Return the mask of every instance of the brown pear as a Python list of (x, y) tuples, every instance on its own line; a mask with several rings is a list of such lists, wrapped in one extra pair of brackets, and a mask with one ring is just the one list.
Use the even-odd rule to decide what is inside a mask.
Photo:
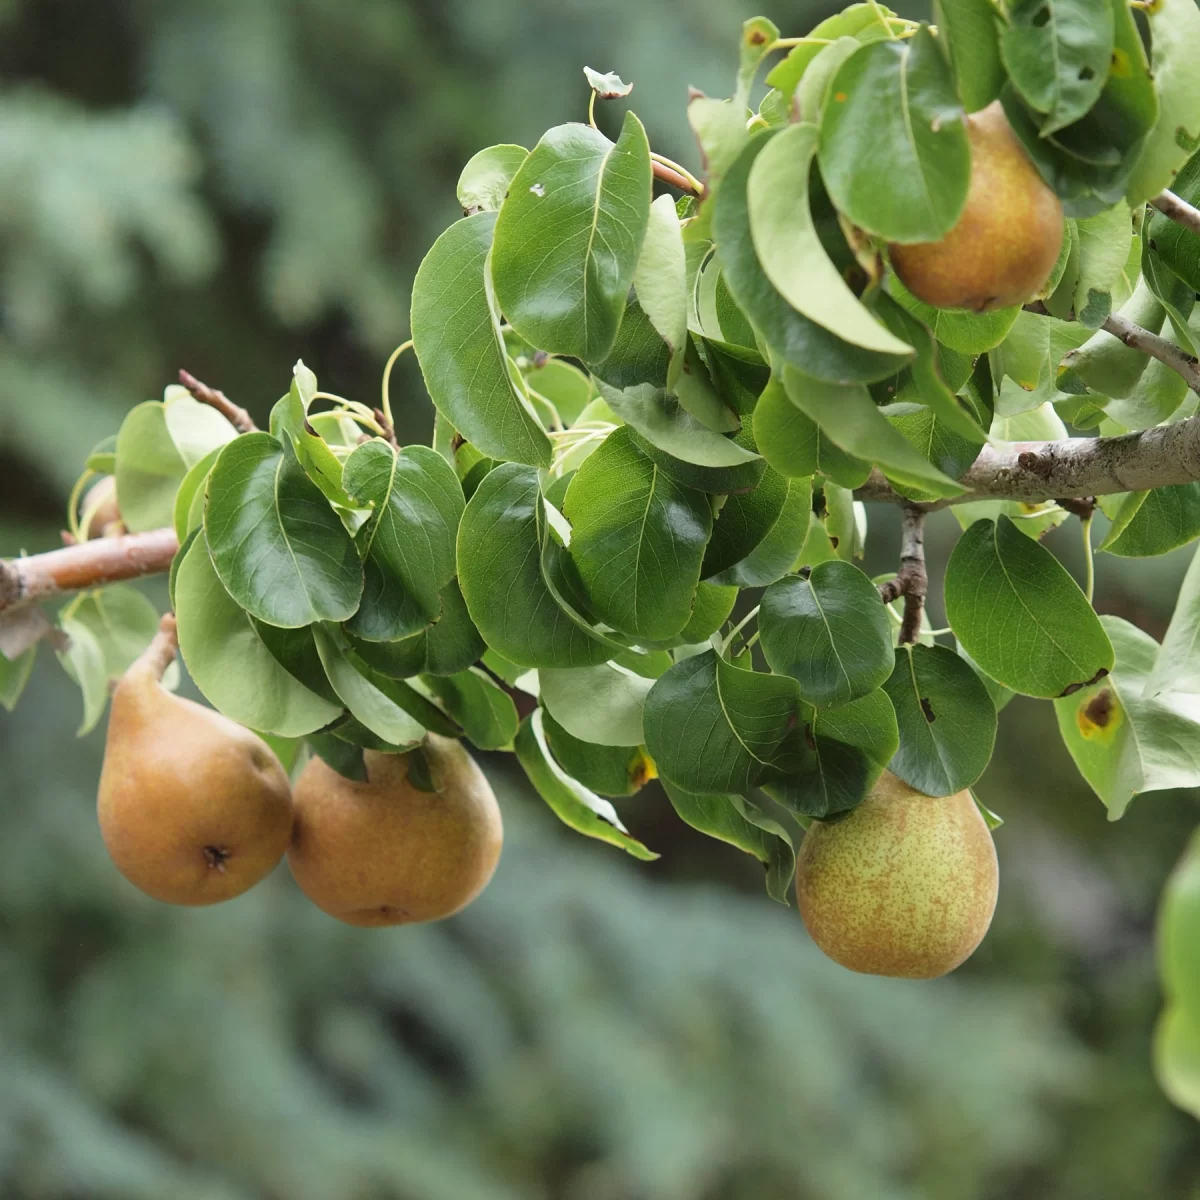
[(937, 242), (889, 246), (891, 264), (911, 294), (933, 306), (984, 311), (1026, 303), (1038, 294), (1058, 261), (1063, 239), (1064, 217), (1060, 201), (1039, 175), (1010, 126), (998, 100), (966, 120), (973, 164), (966, 204), (958, 223)]
[(852, 970), (865, 973), (917, 979), (938, 977), (956, 968), (975, 950), (989, 927), (997, 898), (998, 866), (991, 833), (968, 790), (940, 798), (925, 796), (886, 771), (860, 806), (836, 823), (812, 822), (798, 854), (796, 884), (799, 909), (812, 938), (829, 957)]
[(501, 814), (489, 783), (476, 763), (459, 742), (429, 733), (422, 747), (432, 791), (422, 789), (410, 775), (411, 755), (364, 752), (367, 780), (357, 782), (341, 775), (315, 756), (302, 771), (295, 790), (296, 821), (287, 859), (299, 887), (318, 907), (335, 918), (356, 926), (383, 926), (436, 920), (454, 914), (473, 900), (491, 879), (500, 855), (503, 836)]
[(98, 815), (102, 838), (116, 866), (131, 883), (157, 900), (182, 905), (206, 905), (239, 896), (268, 874), (282, 859), (291, 834), (292, 808), (288, 776), (275, 754), (260, 737), (215, 711), (166, 691), (159, 679), (176, 651), (174, 616), (167, 615), (150, 647), (128, 670), (114, 691), (98, 800)]

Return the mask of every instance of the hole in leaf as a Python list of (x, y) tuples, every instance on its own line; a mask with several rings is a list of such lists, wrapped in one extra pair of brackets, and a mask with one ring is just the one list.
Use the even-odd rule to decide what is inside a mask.
[(1088, 81), (1095, 77), (1095, 71), (1089, 66), (1085, 66), (1081, 68), (1078, 74), (1078, 78), (1082, 81)]
[(924, 697), (920, 697), (920, 704), (924, 715), (927, 722), (932, 724), (936, 720), (936, 716), (929, 700)]
[(1045, 6), (1032, 18), (1032, 25), (1039, 28), (1047, 24), (1051, 15), (1049, 6)]

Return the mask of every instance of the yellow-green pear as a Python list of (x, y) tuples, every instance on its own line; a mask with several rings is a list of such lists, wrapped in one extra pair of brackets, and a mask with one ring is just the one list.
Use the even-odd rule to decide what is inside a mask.
[(302, 771), (295, 790), (296, 821), (287, 860), (298, 885), (313, 903), (331, 916), (356, 926), (384, 926), (436, 920), (454, 914), (473, 900), (490, 881), (499, 859), (503, 837), (501, 814), (490, 785), (477, 764), (459, 742), (429, 733), (421, 747), (428, 773), (419, 781), (434, 788), (424, 791), (410, 775), (411, 755), (364, 751), (366, 781), (349, 780), (315, 756)]
[(828, 956), (853, 971), (916, 979), (934, 978), (955, 969), (975, 950), (989, 927), (997, 898), (998, 864), (990, 832), (968, 790), (940, 798), (926, 797), (886, 771), (860, 806), (839, 822), (812, 822), (798, 854), (796, 884), (799, 909), (812, 938)]
[(260, 737), (217, 712), (166, 691), (160, 681), (177, 648), (174, 616), (166, 615), (151, 646), (127, 671), (113, 693), (98, 800), (99, 827), (109, 855), (125, 878), (156, 900), (183, 905), (203, 905), (231, 899), (252, 887), (280, 863), (289, 841), (293, 819), (289, 779), (277, 757)]
[(932, 306), (983, 311), (1026, 303), (1039, 293), (1059, 259), (1065, 221), (1060, 201), (1039, 175), (1010, 126), (998, 100), (967, 118), (972, 164), (968, 196), (959, 221), (944, 238), (936, 242), (888, 246), (893, 269), (911, 293)]

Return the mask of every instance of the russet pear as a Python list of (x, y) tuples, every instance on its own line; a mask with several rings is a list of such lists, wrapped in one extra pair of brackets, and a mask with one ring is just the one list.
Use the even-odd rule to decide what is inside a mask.
[(423, 790), (410, 776), (411, 755), (364, 751), (367, 781), (348, 780), (315, 756), (302, 771), (295, 790), (296, 821), (287, 860), (298, 885), (313, 903), (331, 916), (355, 926), (383, 926), (436, 920), (454, 914), (473, 900), (489, 882), (500, 856), (503, 836), (501, 814), (490, 785), (475, 761), (457, 741), (428, 734), (421, 748), (434, 791)]
[(1010, 126), (998, 100), (967, 118), (967, 129), (973, 163), (966, 205), (956, 225), (938, 242), (889, 245), (891, 265), (908, 290), (920, 300), (938, 307), (984, 311), (1026, 303), (1039, 293), (1057, 263), (1062, 245), (1064, 218), (1061, 203), (1036, 170)]
[(796, 888), (799, 909), (812, 938), (830, 958), (857, 972), (917, 979), (938, 977), (956, 968), (975, 950), (989, 927), (997, 899), (998, 865), (991, 833), (968, 790), (940, 798), (926, 797), (886, 771), (859, 807), (835, 823), (812, 822), (797, 858)]
[(106, 848), (120, 872), (140, 890), (161, 901), (183, 905), (206, 905), (239, 896), (268, 874), (282, 859), (292, 831), (292, 804), (288, 777), (276, 755), (257, 735), (219, 713), (167, 691), (159, 681), (176, 648), (174, 616), (167, 615), (151, 647), (128, 669), (114, 691), (98, 799), (99, 826)]

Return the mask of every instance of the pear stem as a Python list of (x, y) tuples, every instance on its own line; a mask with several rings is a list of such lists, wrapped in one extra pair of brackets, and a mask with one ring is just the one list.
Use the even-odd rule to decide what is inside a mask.
[(167, 612), (161, 617), (158, 631), (147, 647), (129, 669), (132, 672), (147, 670), (152, 673), (155, 679), (160, 681), (167, 669), (174, 660), (178, 650), (177, 622), (173, 612)]
[(257, 426), (246, 410), (233, 403), (219, 390), (213, 388), (197, 379), (184, 369), (180, 369), (178, 375), (180, 382), (195, 399), (217, 410), (241, 433), (253, 432), (257, 430)]

